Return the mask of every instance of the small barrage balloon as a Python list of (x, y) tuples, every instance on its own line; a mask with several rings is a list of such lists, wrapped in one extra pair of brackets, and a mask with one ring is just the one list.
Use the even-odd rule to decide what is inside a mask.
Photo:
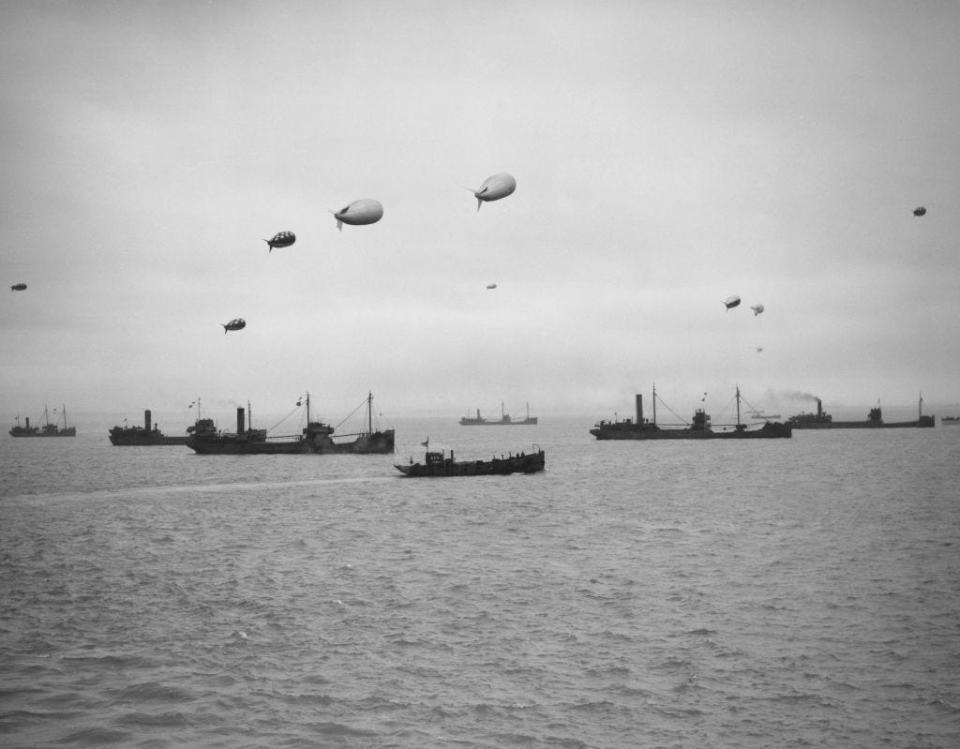
[(11, 289), (13, 291), (23, 291), (27, 289), (27, 283), (20, 283), (12, 284)]
[(508, 173), (497, 173), (484, 181), (479, 189), (472, 191), (478, 202), (477, 207), (478, 212), (483, 202), (492, 202), (501, 199), (510, 195), (515, 191), (517, 184), (516, 179)]
[(368, 225), (378, 222), (382, 217), (384, 212), (382, 204), (374, 199), (361, 199), (352, 202), (338, 212), (332, 212), (337, 221), (337, 228), (342, 231), (342, 224), (355, 225)]
[(245, 319), (240, 318), (234, 318), (227, 323), (222, 325), (224, 328), (225, 334), (230, 331), (235, 331), (242, 330), (246, 325)]
[(497, 288), (497, 284), (495, 283), (489, 283), (491, 284), (487, 284), (486, 289), (489, 290), (493, 290)]
[(926, 207), (920, 206), (915, 208), (913, 212), (913, 216), (921, 217), (925, 215), (927, 211)]
[(757, 304), (750, 307), (753, 312), (755, 316), (756, 316), (764, 312), (764, 304)]
[(722, 302), (727, 310), (734, 308), (740, 305), (741, 301), (740, 296), (732, 295)]
[(290, 246), (294, 244), (297, 239), (293, 231), (281, 231), (276, 234), (270, 239), (263, 239), (268, 245), (268, 252), (271, 252), (275, 248), (282, 248)]

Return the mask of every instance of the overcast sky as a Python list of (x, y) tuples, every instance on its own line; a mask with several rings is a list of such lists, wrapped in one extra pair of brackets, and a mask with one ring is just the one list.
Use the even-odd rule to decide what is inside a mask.
[[(351, 410), (371, 389), (383, 414), (461, 415), (471, 409), (546, 412), (629, 413), (634, 392), (657, 391), (684, 413), (706, 391), (724, 403), (738, 383), (752, 403), (791, 410), (780, 398), (807, 391), (832, 404), (911, 404), (921, 391), (929, 404), (960, 402), (960, 4), (953, 2), (640, 2), (286, 2), (52, 2), (0, 1), (2, 281), (28, 283), (27, 291), (0, 293), (0, 416), (37, 415), (44, 403), (138, 419), (143, 409), (179, 410), (200, 395), (209, 404), (251, 401), (262, 412), (284, 412), (307, 389), (330, 420)], [(386, 210), (379, 224), (337, 230), (331, 211), (359, 198), (377, 198)], [(478, 211), (469, 189), (502, 170), (516, 176), (517, 192)], [(297, 244), (268, 253), (264, 239), (283, 229), (296, 232)], [(247, 329), (225, 335), (221, 323), (245, 317)], [(721, 301), (735, 293), (744, 304), (727, 312)]]

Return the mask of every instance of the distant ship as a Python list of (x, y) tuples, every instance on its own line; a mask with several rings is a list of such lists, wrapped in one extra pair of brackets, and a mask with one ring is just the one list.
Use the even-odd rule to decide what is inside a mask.
[(16, 418), (16, 425), (10, 429), (9, 434), (14, 437), (76, 437), (76, 426), (67, 427), (67, 422), (65, 405), (62, 407), (63, 419), (63, 428), (59, 427), (56, 423), (50, 423), (47, 406), (45, 404), (44, 409), (44, 425), (41, 427), (31, 426), (29, 417), (25, 417), (25, 426), (21, 426), (19, 422), (19, 417)]
[(504, 413), (504, 405), (501, 401), (501, 418), (498, 420), (489, 420), (482, 417), (478, 408), (476, 411), (476, 417), (467, 416), (461, 417), (459, 423), (464, 426), (473, 425), (538, 425), (538, 417), (535, 416), (531, 417), (529, 413), (529, 404), (526, 405), (526, 417), (521, 420), (515, 420), (508, 414)]
[(217, 432), (211, 419), (198, 419), (185, 444), (199, 454), (335, 454), (342, 453), (365, 454), (389, 454), (394, 452), (395, 433), (393, 429), (374, 431), (372, 427), (372, 393), (367, 396), (367, 431), (352, 434), (338, 435), (337, 439), (353, 437), (352, 440), (334, 441), (334, 427), (318, 421), (311, 421), (309, 393), (305, 396), (307, 425), (300, 434), (267, 438), (267, 430), (246, 428), (245, 421), (245, 410), (241, 407), (237, 409), (237, 433)]
[(109, 431), (109, 438), (111, 443), (116, 446), (148, 446), (171, 445), (186, 445), (187, 436), (165, 436), (156, 425), (151, 426), (152, 418), (151, 410), (147, 409), (144, 413), (144, 426), (114, 426)]
[(882, 409), (878, 406), (871, 409), (865, 421), (834, 421), (832, 415), (823, 411), (821, 399), (816, 397), (817, 409), (816, 413), (802, 413), (789, 417), (787, 423), (796, 429), (844, 429), (867, 428), (901, 428), (918, 427), (927, 428), (935, 426), (935, 416), (922, 414), (923, 400), (922, 395), (919, 400), (917, 421), (885, 423), (882, 418)]
[(953, 425), (960, 424), (960, 416), (946, 416), (941, 418), (941, 424), (946, 425)]
[(656, 423), (656, 405), (657, 397), (655, 387), (653, 391), (653, 421), (644, 420), (642, 394), (636, 394), (636, 420), (627, 419), (623, 421), (600, 421), (590, 432), (599, 440), (653, 440), (676, 439), (739, 439), (762, 438), (788, 438), (792, 437), (790, 425), (778, 422), (767, 421), (759, 428), (749, 429), (740, 420), (740, 391), (738, 386), (736, 390), (737, 414), (737, 421), (732, 430), (715, 431), (710, 423), (710, 416), (701, 408), (696, 409), (691, 424), (681, 427), (662, 427)]
[(409, 465), (396, 464), (395, 467), (406, 477), (443, 477), (493, 475), (506, 475), (514, 473), (523, 473), (528, 474), (543, 471), (545, 466), (545, 457), (543, 449), (535, 448), (534, 452), (529, 453), (523, 452), (489, 460), (456, 461), (453, 450), (447, 458), (443, 451), (426, 451), (424, 463), (413, 463), (412, 458)]

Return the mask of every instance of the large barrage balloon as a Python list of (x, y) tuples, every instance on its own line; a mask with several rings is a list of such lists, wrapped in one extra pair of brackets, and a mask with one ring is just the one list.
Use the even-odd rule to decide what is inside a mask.
[(281, 231), (276, 234), (270, 239), (263, 239), (268, 245), (268, 252), (275, 248), (282, 248), (290, 246), (295, 243), (296, 239), (294, 232), (290, 231)]
[(13, 291), (22, 291), (27, 289), (27, 283), (20, 283), (12, 284), (11, 289)]
[(921, 206), (915, 208), (913, 212), (914, 216), (921, 217), (925, 215), (927, 211), (925, 207)]
[(482, 184), (480, 188), (474, 191), (474, 195), (478, 201), (477, 208), (478, 212), (483, 202), (490, 202), (498, 200), (508, 196), (515, 191), (517, 184), (515, 178), (511, 175), (507, 173), (498, 173), (486, 179)]
[(734, 295), (729, 297), (725, 300), (723, 302), (727, 310), (734, 308), (740, 305), (741, 301), (739, 296)]
[(383, 207), (380, 202), (374, 199), (361, 199), (353, 202), (334, 214), (337, 221), (337, 228), (342, 231), (342, 224), (357, 225), (364, 225), (376, 223), (383, 217)]
[(231, 320), (227, 324), (222, 324), (225, 330), (225, 334), (229, 331), (237, 331), (243, 329), (246, 325), (245, 319), (240, 318), (236, 318)]
[(764, 312), (764, 304), (757, 304), (750, 307), (753, 311), (755, 316), (756, 316)]

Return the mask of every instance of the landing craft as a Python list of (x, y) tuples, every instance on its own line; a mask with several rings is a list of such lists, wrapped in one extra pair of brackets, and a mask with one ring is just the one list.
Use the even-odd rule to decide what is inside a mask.
[(263, 239), (268, 245), (268, 252), (275, 248), (282, 248), (290, 246), (295, 243), (296, 239), (294, 232), (290, 231), (281, 231), (273, 236), (271, 239)]
[(923, 217), (926, 213), (926, 207), (920, 206), (914, 209), (913, 214), (918, 217)]
[(723, 303), (727, 310), (734, 308), (740, 305), (741, 301), (740, 296), (729, 296)]
[(507, 173), (499, 173), (488, 178), (484, 181), (479, 189), (474, 191), (474, 195), (478, 201), (477, 208), (478, 212), (483, 202), (490, 202), (498, 200), (508, 196), (515, 191), (517, 184), (515, 178), (511, 175)]
[(11, 291), (22, 291), (27, 289), (27, 284), (23, 283), (18, 283), (11, 286)]
[(756, 316), (764, 312), (764, 304), (758, 304), (751, 306), (751, 310), (753, 310), (755, 316)]
[(243, 329), (246, 325), (245, 319), (240, 318), (236, 318), (231, 320), (227, 324), (222, 324), (225, 330), (225, 334), (229, 331), (237, 331)]
[(374, 199), (360, 199), (351, 203), (339, 211), (333, 214), (337, 221), (337, 228), (342, 231), (342, 224), (357, 225), (365, 225), (375, 223), (381, 219), (384, 211), (381, 203)]

